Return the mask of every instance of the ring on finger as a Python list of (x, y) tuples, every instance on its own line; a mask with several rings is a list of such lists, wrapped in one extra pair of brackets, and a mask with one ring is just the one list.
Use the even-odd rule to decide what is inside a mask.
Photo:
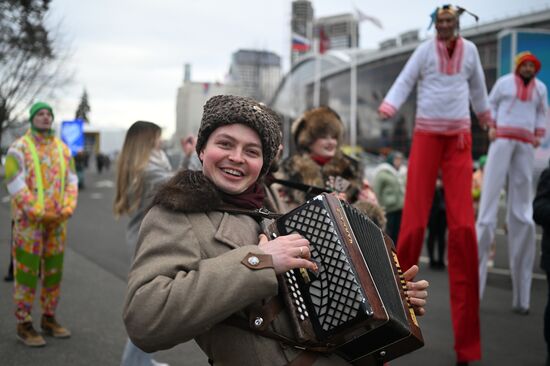
[(303, 257), (303, 247), (300, 247), (300, 255), (298, 256)]

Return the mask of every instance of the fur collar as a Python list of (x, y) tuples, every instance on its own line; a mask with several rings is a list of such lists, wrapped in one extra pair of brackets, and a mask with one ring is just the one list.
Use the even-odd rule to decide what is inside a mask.
[(294, 155), (283, 163), (283, 168), (288, 173), (290, 180), (297, 180), (310, 185), (324, 187), (326, 178), (330, 176), (341, 177), (350, 180), (357, 180), (359, 177), (358, 168), (351, 159), (339, 151), (331, 160), (321, 167), (307, 154)]
[(175, 176), (162, 186), (156, 194), (153, 200), (152, 206), (159, 205), (166, 209), (171, 211), (191, 213), (192, 212), (207, 212), (215, 210), (224, 204), (219, 193), (211, 181), (206, 178), (201, 171), (181, 170)]

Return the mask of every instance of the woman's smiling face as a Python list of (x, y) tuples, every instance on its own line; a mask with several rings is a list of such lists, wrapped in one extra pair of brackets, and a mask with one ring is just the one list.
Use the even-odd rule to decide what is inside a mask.
[(208, 178), (222, 191), (229, 194), (239, 194), (243, 192), (256, 182), (258, 178), (263, 165), (263, 157), (262, 146), (260, 138), (256, 131), (242, 124), (237, 123), (219, 127), (211, 133), (203, 150), (201, 151), (199, 156), (203, 163), (203, 173)]
[(338, 144), (338, 138), (331, 136), (324, 136), (326, 137), (318, 138), (314, 141), (309, 148), (311, 155), (319, 156), (326, 158), (333, 158), (337, 152)]

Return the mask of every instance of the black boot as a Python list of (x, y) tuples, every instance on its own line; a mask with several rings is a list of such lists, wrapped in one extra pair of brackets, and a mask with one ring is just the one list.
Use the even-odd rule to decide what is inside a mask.
[(10, 257), (10, 264), (7, 275), (4, 277), (4, 281), (7, 282), (13, 282), (14, 280), (13, 259), (12, 261)]

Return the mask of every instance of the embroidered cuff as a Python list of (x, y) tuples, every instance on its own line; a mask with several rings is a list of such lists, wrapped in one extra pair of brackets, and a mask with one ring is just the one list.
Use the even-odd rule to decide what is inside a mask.
[(273, 268), (272, 256), (267, 254), (262, 254), (248, 253), (241, 262), (244, 265), (250, 269), (257, 270), (267, 268)]
[(545, 130), (546, 132), (545, 128), (536, 128), (535, 131), (535, 137), (537, 137), (541, 138), (545, 136)]
[(388, 116), (388, 117), (392, 117), (395, 115), (397, 111), (395, 107), (388, 103), (389, 102), (384, 101), (380, 106), (378, 109), (379, 112)]

